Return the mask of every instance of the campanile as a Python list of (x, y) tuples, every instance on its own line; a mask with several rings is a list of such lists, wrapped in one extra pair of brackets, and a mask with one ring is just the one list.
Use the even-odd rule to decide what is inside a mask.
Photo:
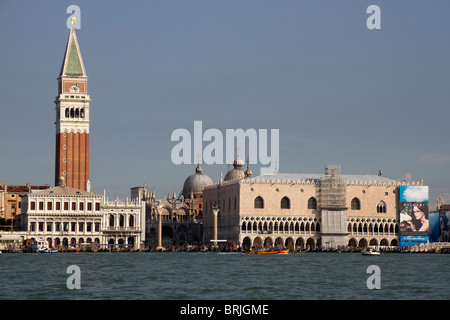
[(87, 93), (87, 78), (74, 26), (72, 24), (58, 80), (58, 95), (54, 102), (56, 106), (56, 142), (55, 165), (55, 186), (59, 185), (59, 178), (64, 177), (66, 186), (83, 190), (89, 189), (89, 111), (90, 96)]

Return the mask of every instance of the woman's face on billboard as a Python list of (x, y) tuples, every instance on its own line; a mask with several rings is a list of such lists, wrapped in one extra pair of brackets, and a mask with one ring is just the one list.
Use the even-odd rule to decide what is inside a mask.
[(424, 214), (422, 210), (416, 206), (414, 206), (413, 209), (413, 213), (415, 217), (415, 219), (419, 220), (423, 218)]

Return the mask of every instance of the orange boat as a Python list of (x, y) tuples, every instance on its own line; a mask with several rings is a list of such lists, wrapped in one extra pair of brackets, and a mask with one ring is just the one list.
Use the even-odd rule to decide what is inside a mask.
[(281, 254), (288, 254), (289, 250), (290, 249), (285, 249), (287, 250), (275, 250), (257, 251), (258, 250), (243, 251), (244, 254), (255, 254), (264, 255)]

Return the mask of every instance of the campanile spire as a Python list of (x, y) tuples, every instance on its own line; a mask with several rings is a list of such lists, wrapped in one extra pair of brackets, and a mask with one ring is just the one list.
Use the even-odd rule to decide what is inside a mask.
[(55, 185), (58, 185), (60, 177), (64, 177), (66, 186), (79, 189), (86, 190), (89, 179), (89, 122), (90, 98), (87, 92), (87, 77), (73, 22), (70, 31), (58, 80), (58, 94), (55, 100), (56, 120)]

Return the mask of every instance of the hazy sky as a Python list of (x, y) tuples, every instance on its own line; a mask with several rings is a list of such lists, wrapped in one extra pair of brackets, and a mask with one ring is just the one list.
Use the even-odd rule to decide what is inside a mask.
[[(73, 3), (81, 8), (81, 27), (77, 34), (88, 78), (88, 92), (91, 98), (90, 149), (90, 176), (92, 187), (96, 192), (124, 198), (129, 195), (129, 188), (146, 184), (160, 196), (181, 191), (184, 180), (195, 170), (195, 165), (173, 165), (170, 154), (176, 143), (170, 140), (174, 129), (183, 128), (193, 133), (194, 120), (202, 121), (203, 129), (280, 129), (279, 171), (285, 173), (323, 173), (326, 164), (341, 164), (344, 174), (377, 174), (380, 169), (385, 176), (398, 179), (409, 177), (430, 186), (430, 207), (435, 208), (437, 196), (441, 194), (450, 202), (450, 34), (450, 1), (266, 1), (262, 0), (140, 1), (2, 1), (0, 5), (0, 179), (9, 184), (54, 184), (55, 118), (54, 100), (57, 94), (57, 81), (68, 36), (66, 8)], [(373, 3), (381, 8), (381, 30), (368, 30), (366, 8)], [(203, 165), (203, 171), (216, 181), (221, 172), (226, 173), (227, 165)], [(253, 172), (259, 175), (259, 165), (252, 165)], [(193, 150), (192, 161), (197, 161)]]

